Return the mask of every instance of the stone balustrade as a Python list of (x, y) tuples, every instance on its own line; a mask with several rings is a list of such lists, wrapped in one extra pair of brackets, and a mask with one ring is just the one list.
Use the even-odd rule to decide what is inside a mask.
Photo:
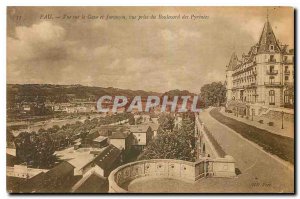
[(202, 159), (196, 162), (191, 162), (179, 160), (167, 159), (155, 159), (138, 161), (126, 164), (121, 166), (117, 168), (111, 172), (108, 178), (109, 182), (109, 193), (125, 193), (129, 191), (125, 188), (127, 183), (128, 184), (135, 179), (143, 177), (168, 178), (191, 182), (195, 182), (200, 179), (206, 177), (235, 177), (235, 163), (234, 159), (230, 156), (225, 156), (225, 158), (220, 158), (212, 159), (208, 158)]

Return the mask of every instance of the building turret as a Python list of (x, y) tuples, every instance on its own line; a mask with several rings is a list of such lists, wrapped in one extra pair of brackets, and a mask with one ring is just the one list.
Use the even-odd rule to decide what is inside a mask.
[(264, 26), (258, 45), (258, 54), (273, 53), (280, 53), (280, 47), (274, 33), (270, 24), (269, 20), (267, 18), (267, 20), (264, 25)]
[(233, 79), (232, 75), (234, 70), (238, 63), (238, 58), (235, 52), (234, 51), (230, 59), (229, 63), (226, 67), (226, 83), (225, 81), (226, 87), (226, 94), (227, 100), (232, 100), (233, 98), (232, 92), (233, 84)]

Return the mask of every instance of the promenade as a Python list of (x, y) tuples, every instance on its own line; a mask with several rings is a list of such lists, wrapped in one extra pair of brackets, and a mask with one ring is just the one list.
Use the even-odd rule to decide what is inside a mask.
[(236, 162), (236, 169), (237, 177), (233, 178), (213, 178), (201, 179), (195, 183), (189, 183), (172, 179), (150, 178), (140, 178), (133, 181), (128, 185), (128, 190), (131, 192), (157, 192), (155, 193), (164, 192), (182, 192), (193, 193), (197, 192), (202, 193), (229, 193), (233, 192), (242, 193), (290, 193), (294, 192), (294, 171), (292, 166), (279, 158), (265, 152), (262, 148), (239, 135), (238, 133), (227, 127), (212, 117), (210, 114), (211, 109), (207, 109), (200, 113), (200, 118), (205, 124), (226, 153), (232, 155)]

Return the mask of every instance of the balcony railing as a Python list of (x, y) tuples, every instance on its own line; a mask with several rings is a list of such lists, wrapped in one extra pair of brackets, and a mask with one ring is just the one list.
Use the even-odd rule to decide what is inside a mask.
[(294, 85), (294, 84), (295, 83), (291, 82), (286, 81), (285, 83), (284, 81), (284, 85), (290, 87)]
[(285, 70), (284, 73), (286, 75), (290, 75), (290, 71), (289, 70)]
[(257, 87), (257, 83), (251, 83), (251, 84), (246, 86), (246, 88), (252, 88)]
[(283, 60), (283, 63), (286, 64), (293, 64), (295, 62), (292, 60)]
[(269, 75), (277, 75), (278, 74), (278, 70), (268, 70), (265, 72)]
[(268, 59), (268, 62), (271, 63), (276, 63), (276, 59)]
[(264, 82), (264, 85), (267, 86), (271, 87), (284, 86), (280, 83), (282, 82)]

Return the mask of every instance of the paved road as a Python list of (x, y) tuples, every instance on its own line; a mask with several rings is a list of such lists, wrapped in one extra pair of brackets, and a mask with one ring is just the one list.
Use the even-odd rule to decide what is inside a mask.
[[(200, 119), (202, 120), (226, 153), (234, 157), (236, 161), (236, 167), (240, 170), (241, 174), (233, 181), (224, 180), (229, 182), (225, 184), (224, 183), (225, 189), (233, 191), (250, 192), (294, 192), (294, 174), (293, 170), (289, 169), (283, 164), (277, 161), (273, 158), (236, 134), (233, 130), (227, 128), (210, 116), (208, 109), (200, 113)], [(216, 185), (223, 182), (220, 180), (213, 179), (206, 183)], [(223, 188), (218, 187), (217, 190), (223, 191)]]

